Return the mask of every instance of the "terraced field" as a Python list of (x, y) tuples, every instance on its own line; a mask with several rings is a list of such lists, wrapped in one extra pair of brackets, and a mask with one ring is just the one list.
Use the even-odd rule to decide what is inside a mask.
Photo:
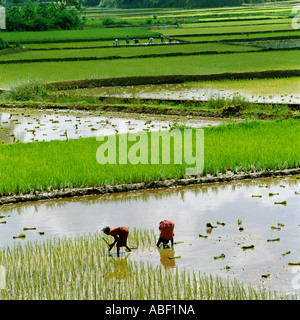
[[(1, 32), (1, 37), (12, 45), (19, 42), (21, 47), (0, 52), (0, 88), (9, 88), (26, 81), (38, 80), (44, 82), (102, 78), (141, 76), (156, 76), (186, 74), (217, 74), (227, 72), (237, 72), (299, 69), (299, 30), (294, 30), (291, 23), (292, 15), (292, 7), (288, 3), (279, 7), (274, 6), (200, 10), (177, 10), (158, 9), (148, 10), (87, 10), (88, 23), (85, 29), (81, 30), (34, 32)], [(112, 25), (123, 21), (123, 26), (112, 28), (104, 27), (103, 22), (110, 17)], [(286, 48), (275, 44), (288, 41), (293, 44)], [(114, 47), (113, 43), (115, 38), (119, 39), (119, 45)], [(124, 41), (127, 34), (130, 40), (129, 45)], [(149, 37), (154, 37), (154, 44), (149, 43)], [(139, 44), (133, 43), (135, 38), (139, 38)], [(148, 19), (148, 25), (140, 23)], [(161, 42), (160, 35), (164, 35), (165, 39)], [(94, 27), (89, 27), (89, 23), (94, 23)], [(270, 41), (274, 42), (270, 48)], [(168, 22), (172, 25), (163, 25)]]
[[(182, 299), (269, 299), (299, 297), (299, 292), (292, 286), (292, 266), (299, 266), (298, 253), (299, 216), (297, 204), (299, 177), (282, 178), (282, 175), (299, 175), (300, 30), (295, 30), (292, 25), (294, 1), (254, 6), (211, 9), (148, 9), (126, 10), (93, 8), (86, 11), (87, 22), (83, 30), (32, 32), (0, 32), (1, 36), (11, 47), (0, 51), (0, 168), (0, 203), (1, 243), (9, 243), (9, 249), (0, 249), (0, 261), (7, 271), (7, 290), (0, 290), (0, 299)], [(61, 240), (65, 234), (73, 236), (77, 233), (99, 231), (106, 223), (127, 225), (136, 241), (154, 246), (147, 253), (151, 260), (174, 269), (177, 293), (175, 298), (172, 273), (167, 270), (168, 281), (160, 269), (137, 263), (131, 278), (134, 257), (147, 261), (143, 252), (133, 249), (127, 266), (125, 255), (118, 259), (108, 253), (102, 237), (86, 236), (74, 239), (74, 252), (71, 241)], [(152, 154), (151, 146), (144, 142), (167, 137), (169, 133), (180, 135), (192, 124), (197, 124), (192, 131), (204, 127), (204, 170), (191, 178), (186, 169), (190, 169), (191, 161), (177, 162), (183, 149), (175, 138), (170, 145), (174, 151), (169, 162), (148, 163), (148, 156), (142, 160), (142, 153)], [(140, 222), (148, 228), (157, 228), (156, 220), (175, 217), (176, 223), (176, 257), (173, 249), (156, 249), (154, 232), (131, 232)], [(249, 281), (249, 285), (267, 285), (257, 291), (213, 278), (199, 278), (193, 273), (193, 286), (186, 276), (185, 266), (204, 272), (210, 272)], [(162, 205), (147, 200), (147, 194), (136, 194), (144, 188), (155, 188)], [(118, 161), (101, 163), (99, 155), (108, 153), (118, 145), (120, 149), (115, 151)], [(69, 198), (70, 208), (55, 198), (79, 196), (96, 194), (97, 200), (86, 197)], [(42, 237), (57, 236), (58, 240), (36, 243), (25, 242)], [(198, 142), (191, 138), (188, 151), (198, 156)], [(192, 194), (180, 187), (204, 181)], [(26, 250), (11, 250), (11, 242), (24, 241)], [(283, 293), (267, 294), (268, 285)], [(238, 179), (250, 179), (249, 186), (241, 186)], [(106, 195), (114, 205), (113, 211), (105, 202)], [(253, 179), (264, 176), (271, 177), (254, 183)], [(106, 135), (107, 142), (94, 137)], [(131, 282), (142, 274), (142, 281)], [(68, 261), (70, 251), (77, 253)], [(119, 118), (110, 111), (123, 113)], [(124, 163), (124, 151), (130, 152)], [(166, 189), (167, 197), (161, 194), (162, 188)], [(164, 145), (158, 145), (160, 155)], [(37, 204), (34, 200), (48, 199)], [(17, 202), (32, 201), (29, 205)], [(128, 285), (128, 292), (120, 284)], [(113, 260), (118, 261), (111, 270)], [(197, 260), (194, 252), (200, 252)], [(117, 265), (125, 262), (124, 268)], [(175, 145), (181, 148), (177, 153)], [(164, 294), (165, 287), (170, 294)]]

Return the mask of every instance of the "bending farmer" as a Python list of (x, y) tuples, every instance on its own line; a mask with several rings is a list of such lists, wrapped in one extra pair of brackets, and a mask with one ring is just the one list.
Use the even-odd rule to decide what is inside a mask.
[(159, 239), (157, 243), (157, 247), (159, 247), (160, 243), (163, 243), (164, 246), (168, 245), (169, 241), (171, 241), (171, 245), (173, 246), (173, 241), (174, 233), (173, 233), (175, 225), (173, 221), (169, 220), (164, 220), (159, 223), (160, 236)]
[(127, 242), (128, 234), (129, 232), (127, 228), (123, 226), (110, 229), (110, 228), (111, 227), (107, 226), (101, 230), (107, 235), (111, 235), (116, 240), (111, 244), (109, 246), (109, 252), (113, 248), (116, 243), (117, 247), (117, 256), (119, 256), (120, 247), (126, 247), (127, 250), (130, 251), (132, 250), (127, 246)]

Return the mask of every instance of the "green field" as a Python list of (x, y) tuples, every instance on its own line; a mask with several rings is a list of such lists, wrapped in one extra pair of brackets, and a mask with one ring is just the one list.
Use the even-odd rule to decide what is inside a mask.
[[(116, 9), (86, 8), (86, 23), (84, 29), (28, 32), (0, 32), (0, 36), (11, 46), (0, 51), (0, 90), (0, 97), (2, 113), (8, 115), (4, 107), (17, 108), (16, 112), (23, 112), (26, 107), (39, 109), (52, 108), (52, 112), (63, 109), (96, 110), (99, 117), (115, 108), (122, 112), (139, 112), (147, 123), (149, 113), (165, 114), (167, 120), (170, 114), (184, 114), (189, 118), (200, 115), (226, 117), (226, 124), (204, 127), (204, 164), (203, 171), (194, 173), (200, 176), (240, 173), (300, 168), (300, 153), (299, 86), (300, 52), (299, 47), (300, 31), (292, 28), (294, 2), (284, 1), (228, 8), (196, 9)], [(5, 266), (7, 290), (0, 290), (0, 300), (63, 299), (159, 299), (163, 300), (180, 299), (280, 299), (285, 297), (259, 288), (245, 287), (235, 280), (231, 281), (177, 269), (172, 272), (145, 263), (117, 259), (107, 254), (107, 248), (99, 233), (69, 238), (53, 238), (0, 249), (0, 267)], [(161, 144), (153, 150), (149, 142), (170, 137), (169, 131), (152, 132), (148, 129), (142, 133), (124, 134), (106, 137), (104, 143), (94, 138), (85, 138), (22, 143), (15, 141), (10, 144), (0, 143), (0, 197), (13, 196), (7, 199), (18, 200), (15, 196), (62, 190), (66, 188), (88, 188), (131, 183), (160, 181), (188, 177), (187, 170), (195, 165), (185, 154), (187, 144), (190, 157), (200, 156), (196, 140), (177, 140), (186, 132), (192, 132), (185, 124), (170, 121), (171, 133), (176, 136), (170, 143), (170, 160), (164, 162), (162, 152), (169, 149)], [(168, 95), (172, 95), (168, 88), (172, 84), (196, 90), (228, 90), (230, 98), (212, 98), (207, 101), (149, 99), (143, 100), (136, 97), (126, 99), (100, 96), (98, 90), (106, 90), (113, 93), (141, 89), (132, 85), (141, 81), (151, 94), (161, 85)], [(150, 250), (156, 239), (154, 230), (130, 230), (129, 244), (141, 250)], [(281, 94), (284, 99), (287, 95), (290, 103), (273, 101), (269, 104), (246, 101), (242, 93), (271, 96)], [(94, 86), (77, 90), (52, 90), (48, 82), (70, 81)], [(107, 83), (119, 84), (113, 79), (109, 82), (109, 78), (120, 78), (128, 87), (99, 88), (104, 78)], [(209, 75), (214, 81), (190, 82), (182, 75)], [(99, 157), (102, 151), (111, 162), (102, 164)], [(154, 37), (155, 45), (149, 45), (149, 37)], [(119, 46), (112, 46), (115, 38), (120, 40)], [(4, 133), (6, 126), (0, 125), (0, 134)], [(131, 40), (129, 45), (124, 41), (127, 34)], [(133, 44), (133, 38), (139, 38), (140, 44)], [(226, 80), (220, 80), (223, 73), (228, 73)], [(103, 152), (105, 145), (113, 152)], [(165, 35), (164, 44), (161, 43), (160, 35)], [(14, 127), (9, 136), (15, 136)], [(157, 162), (151, 161), (159, 154)]]
[(52, 62), (40, 63), (30, 63), (2, 65), (0, 71), (0, 87), (10, 87), (26, 81), (32, 81), (37, 80), (43, 83), (48, 82), (62, 81), (79, 79), (120, 77), (154, 75), (155, 76), (159, 75), (198, 74), (214, 74), (228, 72), (244, 72), (249, 71), (280, 70), (299, 69), (299, 51), (287, 51), (283, 53), (277, 52), (239, 53), (234, 54), (186, 56), (172, 57), (166, 57), (139, 59), (121, 60), (99, 61)]
[[(49, 31), (37, 32), (1, 32), (1, 37), (12, 45), (21, 43), (21, 47), (14, 51), (6, 50), (0, 56), (0, 61), (23, 60), (45, 59), (50, 61), (1, 65), (0, 72), (0, 88), (8, 88), (27, 81), (37, 80), (43, 83), (58, 81), (117, 77), (186, 74), (217, 74), (227, 72), (236, 72), (299, 69), (300, 55), (297, 44), (294, 49), (271, 52), (251, 52), (265, 49), (262, 41), (259, 47), (255, 42), (259, 38), (266, 42), (272, 39), (294, 39), (296, 44), (300, 35), (300, 31), (292, 29), (292, 4), (286, 2), (280, 6), (272, 3), (265, 6), (251, 6), (243, 7), (183, 10), (184, 9), (148, 9), (128, 10), (110, 9), (102, 10), (98, 8), (88, 9), (86, 13), (87, 22), (99, 23), (90, 29), (89, 24), (82, 30)], [(160, 44), (159, 34), (165, 35), (165, 43), (168, 44), (168, 36), (177, 39), (172, 45), (133, 45), (133, 38), (139, 38), (141, 44), (149, 44), (149, 37), (154, 37), (155, 43)], [(84, 61), (92, 58), (101, 59), (114, 56), (121, 57), (121, 60), (97, 61)], [(206, 51), (221, 53), (225, 51), (238, 52), (230, 54), (205, 54)], [(120, 47), (113, 47), (113, 41), (116, 37), (120, 40)], [(126, 45), (125, 38), (127, 34), (130, 39), (130, 45)], [(51, 59), (62, 59), (61, 61), (51, 61)], [(145, 57), (141, 59), (140, 55), (153, 57)], [(177, 46), (177, 40), (182, 43)], [(63, 59), (74, 60), (66, 62)], [(171, 54), (178, 55), (164, 57)], [(185, 56), (192, 53), (196, 55)], [(200, 42), (194, 44), (188, 42)]]
[(200, 52), (222, 52), (229, 51), (233, 52), (240, 51), (251, 51), (260, 50), (260, 48), (256, 47), (213, 43), (182, 45), (179, 49), (178, 46), (170, 45), (162, 46), (158, 48), (154, 45), (149, 47), (145, 46), (141, 46), (137, 48), (127, 47), (100, 48), (94, 49), (85, 49), (81, 48), (77, 50), (73, 49), (40, 51), (27, 51), (16, 54), (14, 53), (0, 56), (0, 61), (13, 60), (20, 60), (45, 59), (66, 58), (89, 57), (107, 57), (111, 56), (128, 57), (143, 55), (160, 55), (172, 53), (185, 54)]
[[(1, 266), (5, 267), (7, 276), (6, 285), (6, 290), (0, 290), (0, 300), (127, 300), (156, 300), (160, 299), (173, 300), (245, 300), (254, 299), (258, 300), (279, 299), (285, 297), (274, 291), (244, 285), (235, 280), (223, 279), (217, 276), (206, 275), (199, 272), (177, 269), (173, 270), (166, 270), (161, 266), (154, 266), (141, 260), (133, 261), (125, 257), (120, 259), (114, 257), (107, 254), (107, 247), (102, 238), (102, 234), (98, 233), (74, 237), (48, 239), (41, 242), (27, 242), (25, 249), (21, 245), (0, 249), (0, 260)], [(129, 232), (129, 246), (137, 246), (139, 251), (152, 249), (157, 237), (154, 230), (134, 229)]]
[[(147, 153), (147, 164), (136, 164), (129, 162), (125, 164), (101, 164), (97, 162), (96, 155), (101, 144), (94, 137), (76, 140), (27, 143), (0, 146), (0, 165), (2, 169), (0, 184), (0, 195), (6, 195), (18, 193), (28, 193), (32, 190), (49, 190), (74, 187), (84, 187), (130, 183), (145, 181), (162, 180), (171, 178), (175, 179), (184, 177), (186, 168), (190, 166), (184, 161), (180, 164), (174, 164), (174, 155), (170, 154), (170, 164), (151, 164), (151, 148), (150, 144), (141, 150)], [(281, 169), (299, 167), (300, 133), (300, 121), (291, 119), (272, 122), (249, 122), (238, 124), (225, 125), (214, 128), (206, 128), (204, 132), (205, 137), (204, 162), (204, 174), (209, 174), (225, 173), (228, 169), (235, 172), (252, 170)], [(130, 150), (136, 143), (128, 143), (128, 156)], [(193, 148), (196, 152), (196, 145), (194, 141)], [(158, 134), (152, 133), (151, 139)], [(114, 161), (120, 158), (118, 154)], [(150, 133), (147, 134), (150, 140)]]

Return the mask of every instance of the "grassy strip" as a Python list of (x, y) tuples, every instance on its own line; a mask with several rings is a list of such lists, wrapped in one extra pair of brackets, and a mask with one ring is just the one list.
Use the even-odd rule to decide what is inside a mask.
[(152, 55), (150, 54), (161, 55), (170, 53), (183, 54), (187, 54), (197, 52), (224, 52), (229, 51), (234, 52), (239, 51), (260, 50), (260, 48), (248, 46), (241, 46), (225, 44), (209, 43), (204, 44), (186, 44), (179, 47), (175, 45), (165, 45), (133, 46), (113, 47), (99, 48), (95, 49), (90, 47), (82, 48), (84, 47), (75, 47), (71, 49), (67, 49), (61, 48), (58, 50), (32, 51), (30, 50), (22, 52), (21, 50), (17, 53), (14, 49), (10, 55), (8, 50), (5, 56), (0, 56), (0, 61), (13, 60), (23, 60), (28, 59), (32, 60), (37, 59), (73, 58), (82, 57), (107, 57), (112, 56), (130, 57), (140, 55)]
[[(150, 54), (130, 56), (111, 56), (95, 57), (91, 56), (77, 57), (64, 57), (58, 58), (26, 59), (18, 60), (20, 59), (4, 60), (0, 60), (0, 64), (21, 64), (25, 63), (58, 62), (85, 61), (113, 60), (120, 59), (144, 59), (153, 58), (172, 57), (176, 57), (205, 55), (228, 54), (242, 53), (246, 52), (249, 53), (258, 51), (258, 49), (253, 50), (231, 51), (220, 52), (216, 51), (205, 51), (185, 53), (179, 52), (160, 54), (162, 53), (156, 54)], [(259, 50), (260, 52), (277, 51), (282, 51), (300, 50), (300, 49), (296, 48), (279, 48), (273, 49), (263, 49)]]
[(125, 38), (128, 33), (132, 37), (142, 37), (159, 36), (160, 33), (147, 29), (141, 28), (132, 28), (104, 28), (94, 29), (74, 30), (48, 31), (26, 32), (1, 32), (1, 36), (5, 41), (10, 42), (15, 42), (26, 43), (31, 42), (35, 43), (39, 42), (58, 41), (79, 41), (83, 39), (110, 39), (121, 38), (125, 39)]
[[(0, 249), (0, 265), (5, 268), (6, 282), (6, 290), (0, 290), (0, 300), (81, 300), (85, 299), (118, 300), (130, 299), (139, 300), (147, 299), (156, 300), (187, 300), (191, 299), (210, 300), (227, 300), (280, 299), (280, 294), (260, 288), (246, 287), (234, 280), (227, 280), (207, 275), (203, 275), (198, 272), (177, 269), (165, 271), (162, 266), (155, 267), (142, 261), (134, 262), (130, 258), (123, 257), (119, 259), (108, 255), (106, 246), (99, 233), (70, 238), (55, 238), (37, 242), (27, 242), (24, 249), (21, 245), (10, 248)], [(137, 245), (139, 249), (155, 245), (155, 239), (154, 231), (135, 229), (129, 233), (129, 245)]]
[(202, 42), (213, 42), (217, 41), (222, 42), (230, 42), (234, 40), (236, 40), (240, 42), (250, 41), (263, 40), (271, 40), (273, 39), (277, 40), (290, 39), (296, 39), (299, 35), (300, 34), (298, 30), (293, 30), (295, 31), (290, 32), (256, 33), (249, 34), (243, 33), (245, 34), (227, 35), (222, 35), (210, 36), (202, 35), (204, 36), (187, 35), (180, 37), (177, 36), (176, 39), (201, 43)]
[[(291, 23), (287, 23), (283, 24), (263, 25), (241, 26), (223, 27), (203, 28), (199, 27), (197, 28), (193, 27), (189, 28), (190, 27), (182, 28), (169, 28), (164, 30), (164, 34), (167, 36), (177, 37), (185, 35), (200, 35), (198, 36), (207, 35), (216, 35), (221, 34), (226, 35), (243, 34), (276, 32), (281, 31), (283, 32), (288, 31), (293, 31)], [(159, 29), (154, 31), (159, 32)]]
[[(118, 148), (120, 135), (117, 140), (110, 141), (112, 147), (117, 146), (117, 164), (99, 164), (96, 159), (96, 155), (101, 143), (94, 138), (64, 141), (41, 142), (24, 144), (0, 145), (0, 192), (1, 196), (13, 194), (28, 193), (35, 190), (44, 190), (49, 191), (55, 189), (78, 187), (87, 187), (128, 183), (145, 182), (180, 178), (185, 177), (186, 168), (192, 166), (185, 163), (185, 157), (181, 164), (174, 164), (174, 155), (171, 151), (170, 164), (162, 164), (160, 159), (159, 164), (151, 164), (151, 146), (150, 142), (142, 148), (141, 154), (145, 155), (149, 164), (133, 164), (129, 162), (125, 164), (118, 164), (119, 155)], [(235, 172), (252, 170), (283, 169), (299, 167), (300, 163), (299, 151), (300, 147), (300, 121), (290, 119), (271, 122), (248, 122), (205, 129), (204, 174), (213, 174), (224, 173), (229, 169)], [(128, 141), (128, 150), (132, 153), (140, 145), (135, 142)], [(152, 140), (159, 133), (144, 133), (144, 139)], [(192, 146), (195, 155), (195, 140)], [(163, 150), (160, 144), (159, 151)], [(139, 136), (136, 133), (133, 137)]]
[(262, 79), (242, 79), (213, 81), (203, 82), (186, 83), (187, 86), (190, 85), (193, 87), (205, 89), (212, 89), (212, 88), (224, 90), (229, 90), (239, 94), (247, 93), (255, 95), (263, 95), (266, 97), (272, 98), (273, 95), (278, 95), (280, 94), (283, 98), (287, 95), (295, 96), (299, 96), (300, 88), (300, 77), (282, 78), (276, 78), (278, 77), (272, 79), (268, 78)]
[[(278, 78), (295, 77), (300, 76), (300, 70), (271, 70), (269, 71), (255, 72), (233, 73), (212, 74), (204, 75), (179, 75), (161, 76), (127, 77), (118, 78), (100, 79), (80, 80), (60, 82), (54, 82), (46, 84), (46, 88), (62, 90), (66, 89), (87, 88), (94, 88), (98, 87), (139, 85), (152, 84), (166, 84), (183, 83), (189, 81), (205, 81), (226, 80), (257, 79)], [(21, 88), (26, 85), (20, 85)]]

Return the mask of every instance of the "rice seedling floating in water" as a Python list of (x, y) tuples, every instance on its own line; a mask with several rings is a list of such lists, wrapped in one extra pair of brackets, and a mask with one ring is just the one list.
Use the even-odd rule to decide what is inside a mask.
[(281, 228), (279, 227), (271, 226), (271, 229), (274, 230), (281, 230)]
[(291, 266), (299, 266), (300, 264), (300, 262), (288, 262), (288, 265)]
[(279, 202), (274, 202), (274, 204), (276, 204), (287, 205), (287, 201), (283, 201)]
[(243, 246), (241, 247), (243, 250), (254, 249), (255, 246), (253, 245), (249, 245), (247, 246)]
[(271, 242), (280, 241), (280, 238), (276, 238), (272, 239), (267, 239), (267, 242)]
[(209, 221), (207, 224), (206, 222), (206, 227), (209, 228), (217, 228), (217, 226), (213, 226)]
[(224, 259), (225, 258), (225, 254), (223, 253), (218, 256), (214, 256), (215, 261), (217, 259)]
[(26, 235), (24, 234), (20, 234), (17, 236), (13, 236), (13, 239), (19, 239), (17, 238), (24, 239), (26, 238)]

